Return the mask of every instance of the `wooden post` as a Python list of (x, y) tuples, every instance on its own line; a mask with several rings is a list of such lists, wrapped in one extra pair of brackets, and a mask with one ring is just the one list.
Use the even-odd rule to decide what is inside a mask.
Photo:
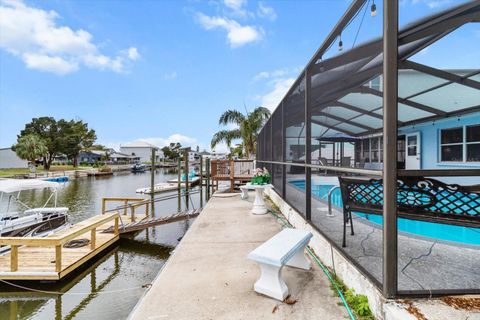
[(104, 198), (102, 198), (102, 216), (105, 212), (106, 208), (106, 199)]
[(11, 272), (16, 272), (18, 269), (18, 246), (16, 245), (11, 245), (10, 261), (11, 267), (10, 265)]
[(17, 300), (13, 300), (11, 301), (10, 302), (10, 320), (17, 320), (18, 314), (18, 302)]
[(230, 188), (230, 192), (233, 192), (234, 186), (234, 160), (229, 160), (230, 179), (230, 184), (231, 182)]
[(57, 272), (61, 272), (62, 268), (62, 246), (61, 244), (55, 246), (55, 271)]
[(148, 203), (146, 204), (145, 205), (145, 210), (146, 218), (149, 218), (149, 207)]
[(131, 222), (135, 222), (135, 206), (133, 205), (130, 206), (131, 210)]
[(127, 215), (127, 209), (128, 201), (126, 198), (124, 201), (124, 215)]
[(118, 215), (117, 215), (114, 220), (114, 234), (117, 235), (119, 234), (119, 219)]
[(155, 194), (154, 190), (155, 180), (155, 165), (156, 167), (155, 160), (155, 148), (152, 148), (152, 153), (151, 158), (152, 156), (151, 163), (152, 161), (151, 174), (151, 190), (150, 188), (151, 194), (151, 210), (153, 216), (154, 214), (154, 200)]
[(186, 209), (190, 208), (189, 207), (189, 166), (189, 162), (188, 155), (190, 148), (186, 148), (184, 152), (185, 166), (185, 199)]
[(206, 161), (206, 200), (208, 201), (210, 197), (210, 159), (207, 158)]
[(91, 250), (95, 250), (96, 246), (96, 228), (93, 228), (91, 231), (91, 235), (90, 244)]
[(181, 187), (181, 158), (179, 158), (178, 161), (178, 177), (177, 179), (178, 189), (180, 193)]
[(199, 171), (200, 179), (200, 207), (203, 207), (203, 158), (204, 157), (200, 156), (200, 173)]

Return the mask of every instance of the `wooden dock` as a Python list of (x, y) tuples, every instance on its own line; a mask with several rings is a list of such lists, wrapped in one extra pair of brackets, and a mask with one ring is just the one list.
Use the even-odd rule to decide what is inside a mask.
[(200, 213), (200, 209), (195, 209), (184, 212), (180, 212), (169, 216), (156, 218), (146, 219), (141, 220), (137, 222), (131, 222), (121, 226), (117, 231), (113, 225), (102, 232), (106, 233), (113, 233), (117, 232), (121, 234), (136, 232), (147, 228), (166, 224), (170, 223), (175, 222), (186, 220), (197, 217)]
[[(120, 201), (127, 204), (126, 207), (131, 209), (129, 215), (125, 209), (120, 212), (113, 212), (92, 217), (46, 237), (0, 237), (0, 245), (7, 245), (11, 247), (10, 251), (0, 257), (0, 279), (7, 280), (60, 280), (96, 256), (106, 248), (118, 241), (120, 235), (119, 230), (122, 223), (126, 224), (147, 219), (148, 215), (148, 204), (142, 199), (108, 198), (103, 204), (103, 211), (105, 211), (105, 202), (110, 201)], [(81, 240), (88, 240), (88, 244), (82, 247), (72, 248), (66, 248), (65, 245), (73, 240)], [(145, 213), (140, 213), (137, 209), (141, 206), (145, 206)], [(105, 233), (104, 230), (113, 228), (113, 233)], [(135, 202), (141, 203), (136, 206)]]
[[(120, 234), (136, 232), (155, 226), (189, 219), (198, 216), (199, 210), (177, 213), (167, 217), (149, 218), (149, 203), (147, 199), (131, 198), (104, 198), (102, 202), (102, 214), (92, 217), (46, 237), (0, 237), (0, 245), (12, 247), (10, 251), (0, 257), (0, 280), (60, 280), (100, 254), (104, 250), (119, 240)], [(112, 202), (119, 202), (123, 205), (112, 210), (108, 210), (107, 204)], [(67, 245), (77, 240), (82, 241), (85, 245), (73, 248)]]

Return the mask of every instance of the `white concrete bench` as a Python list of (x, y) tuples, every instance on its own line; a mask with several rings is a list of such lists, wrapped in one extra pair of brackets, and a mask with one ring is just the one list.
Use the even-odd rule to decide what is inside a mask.
[(261, 272), (261, 276), (254, 286), (254, 290), (259, 293), (269, 296), (282, 301), (288, 296), (288, 288), (281, 277), (281, 271), (284, 265), (309, 270), (311, 266), (310, 261), (305, 257), (304, 250), (312, 236), (310, 232), (304, 230), (292, 229), (284, 229), (273, 237), (248, 254), (248, 258), (260, 264)]
[(238, 188), (241, 190), (241, 199), (245, 200), (249, 198), (248, 192), (249, 188), (249, 187), (248, 183), (247, 185), (243, 185)]

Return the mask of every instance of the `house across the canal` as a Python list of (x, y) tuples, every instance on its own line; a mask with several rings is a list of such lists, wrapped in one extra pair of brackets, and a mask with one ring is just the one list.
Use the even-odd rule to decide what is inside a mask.
[(120, 152), (127, 155), (134, 156), (138, 157), (140, 162), (144, 163), (145, 162), (151, 162), (152, 150), (155, 150), (155, 157), (156, 157), (155, 161), (158, 162), (162, 161), (164, 158), (163, 152), (156, 146), (147, 142), (143, 141), (136, 141), (120, 145)]

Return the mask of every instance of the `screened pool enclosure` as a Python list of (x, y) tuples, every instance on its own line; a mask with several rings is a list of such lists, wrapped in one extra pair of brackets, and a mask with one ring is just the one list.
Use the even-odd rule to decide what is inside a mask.
[[(372, 2), (359, 0), (352, 3), (284, 97), (257, 137), (257, 166), (267, 167), (272, 173), (275, 191), (334, 246), (388, 297), (475, 293), (480, 293), (480, 141), (480, 39), (476, 37), (477, 51), (465, 51), (459, 44), (466, 34), (474, 34), (480, 23), (480, 1), (469, 1), (398, 28), (398, 1), (384, 1), (383, 6), (377, 4), (383, 13), (383, 36), (326, 58), (328, 50), (335, 50), (342, 33), (352, 20), (360, 17)], [(441, 54), (448, 62), (436, 59), (433, 64), (425, 63), (425, 54), (449, 48), (448, 54)]]

